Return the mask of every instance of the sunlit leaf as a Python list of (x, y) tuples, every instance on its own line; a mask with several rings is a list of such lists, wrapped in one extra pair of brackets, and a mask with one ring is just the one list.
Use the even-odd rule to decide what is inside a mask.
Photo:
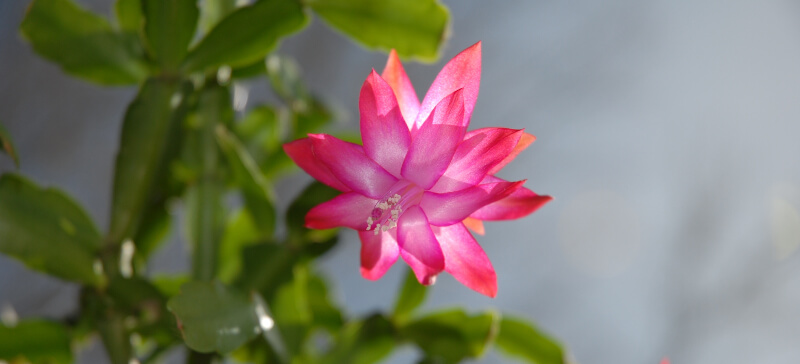
[(50, 363), (54, 364), (61, 363), (67, 364), (73, 361), (70, 345), (70, 338), (67, 330), (63, 325), (53, 322), (41, 320), (24, 320), (11, 327), (0, 324), (0, 360), (12, 363), (22, 363), (26, 362), (39, 363)]
[(120, 148), (116, 158), (110, 228), (108, 239), (117, 245), (125, 239), (135, 237), (155, 184), (160, 181), (169, 162), (170, 141), (180, 128), (180, 123), (185, 115), (184, 101), (189, 90), (187, 85), (182, 86), (176, 81), (150, 79), (144, 83), (135, 100), (131, 103), (126, 112), (121, 134)]
[(242, 192), (246, 208), (251, 212), (257, 227), (265, 237), (271, 237), (275, 227), (276, 213), (273, 205), (272, 188), (262, 174), (258, 166), (250, 154), (236, 137), (221, 124), (216, 130), (217, 139), (232, 170), (236, 181)]
[(256, 308), (256, 303), (245, 295), (225, 286), (218, 282), (190, 282), (181, 287), (181, 293), (169, 300), (168, 307), (175, 315), (178, 320), (186, 344), (193, 350), (204, 353), (216, 351), (220, 353), (229, 353), (262, 332)]
[(273, 54), (266, 58), (267, 74), (273, 89), (281, 98), (288, 102), (296, 100), (304, 100), (308, 98), (308, 92), (302, 80), (300, 67), (297, 62), (286, 56)]
[(0, 123), (0, 151), (4, 152), (10, 156), (13, 160), (17, 168), (19, 168), (19, 161), (18, 156), (16, 152), (12, 143), (10, 135), (4, 127)]
[(416, 308), (420, 306), (424, 302), (427, 292), (427, 286), (419, 284), (413, 272), (408, 268), (403, 285), (396, 301), (393, 316), (397, 321), (404, 321), (409, 318)]
[(247, 246), (265, 242), (266, 241), (256, 225), (251, 213), (246, 209), (242, 208), (231, 214), (226, 224), (220, 250), (220, 254), (218, 274), (218, 279), (224, 283), (232, 283), (235, 278), (241, 274), (243, 265), (242, 249)]
[(518, 318), (504, 316), (500, 324), (500, 329), (496, 339), (496, 345), (501, 352), (509, 356), (524, 360), (530, 363), (541, 364), (562, 364), (567, 362), (566, 358), (566, 354), (559, 343), (541, 331), (534, 325)]
[(70, 0), (33, 0), (21, 25), (21, 32), (41, 56), (60, 65), (65, 72), (102, 84), (131, 84), (139, 82), (146, 77), (148, 70), (141, 58), (140, 50), (136, 48), (136, 43), (122, 33), (115, 32), (106, 20), (86, 10), (80, 8)]
[(308, 5), (322, 18), (333, 27), (353, 38), (366, 47), (387, 51), (394, 48), (400, 56), (413, 57), (425, 60), (433, 60), (437, 58), (442, 44), (447, 37), (449, 17), (448, 9), (436, 0), (419, 0), (415, 1), (399, 0), (374, 1), (370, 0), (308, 0)]
[(476, 358), (480, 357), (496, 335), (500, 324), (500, 316), (491, 312), (471, 316), (460, 310), (451, 310), (430, 315), (409, 323), (400, 329), (400, 335), (406, 340), (413, 342), (423, 350), (427, 356), (449, 363), (456, 363), (467, 358)]
[(206, 32), (211, 29), (221, 20), (236, 9), (236, 0), (201, 0), (200, 27)]
[(30, 268), (65, 279), (90, 284), (98, 284), (103, 280), (95, 270), (96, 254), (101, 244), (101, 238), (91, 219), (79, 205), (61, 191), (50, 188), (41, 188), (23, 177), (13, 174), (5, 174), (0, 179), (0, 252), (20, 260)]
[(144, 29), (149, 50), (162, 66), (171, 70), (180, 64), (187, 52), (189, 44), (195, 33), (199, 11), (197, 5), (197, 0), (142, 0), (145, 23)]
[(263, 0), (249, 6), (241, 7), (220, 21), (199, 44), (191, 50), (184, 63), (184, 68), (190, 72), (201, 71), (207, 68), (225, 65), (233, 68), (249, 64), (261, 59), (276, 46), (280, 38), (297, 31), (304, 27), (308, 21), (299, 2), (280, 0)]

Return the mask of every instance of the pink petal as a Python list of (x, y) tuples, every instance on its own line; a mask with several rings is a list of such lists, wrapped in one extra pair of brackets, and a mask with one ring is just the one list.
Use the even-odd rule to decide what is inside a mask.
[(463, 90), (457, 90), (443, 99), (419, 131), (414, 137), (401, 170), (401, 175), (424, 189), (432, 187), (445, 171), (450, 163), (458, 145), (464, 137), (466, 127), (458, 124), (463, 115), (464, 109)]
[(354, 192), (348, 192), (340, 195), (331, 200), (318, 205), (311, 209), (307, 214), (305, 218), (306, 227), (313, 229), (328, 229), (338, 227), (348, 227), (357, 230), (365, 230), (367, 225), (366, 220), (367, 220), (378, 201)]
[(361, 146), (347, 142), (326, 134), (309, 134), (313, 147), (314, 154), (318, 160), (322, 162), (339, 181), (350, 189), (368, 197), (378, 199), (398, 180), (379, 165), (364, 154)]
[(483, 128), (466, 133), (464, 140), (459, 145), (448, 168), (431, 190), (435, 192), (447, 192), (459, 190), (473, 186), (479, 183), (494, 166), (508, 156), (517, 144), (524, 131), (504, 128)]
[(425, 214), (419, 206), (413, 206), (403, 213), (400, 217), (397, 229), (397, 238), (400, 249), (400, 253), (403, 258), (409, 265), (414, 272), (419, 282), (424, 285), (429, 285), (434, 283), (436, 275), (442, 271), (445, 267), (444, 257), (441, 249), (432, 231)]
[(382, 277), (395, 262), (399, 255), (399, 250), (395, 235), (395, 231), (392, 230), (375, 235), (373, 231), (359, 231), (359, 236), (362, 244), (361, 253), (361, 273), (364, 278), (371, 280), (376, 280)]
[(302, 169), (317, 180), (327, 185), (340, 191), (347, 192), (351, 190), (337, 179), (331, 172), (314, 154), (311, 139), (307, 138), (303, 138), (283, 145), (283, 148), (287, 155)]
[(385, 67), (381, 76), (390, 85), (395, 94), (401, 110), (404, 120), (410, 130), (419, 111), (420, 103), (415, 91), (397, 55), (396, 51), (393, 48), (390, 53)]
[(468, 228), (468, 229), (475, 233), (479, 235), (485, 235), (485, 230), (484, 225), (482, 221), (474, 218), (468, 217), (461, 222)]
[(519, 181), (517, 182), (499, 182), (483, 184), (471, 187), (463, 190), (441, 194), (432, 192), (426, 192), (424, 193), (419, 205), (425, 213), (430, 223), (437, 226), (444, 226), (458, 223), (468, 217), (476, 211), (486, 205), (504, 198), (518, 189), (526, 181)]
[(464, 88), (464, 113), (462, 123), (465, 128), (468, 124), (478, 96), (481, 70), (481, 42), (478, 42), (457, 55), (444, 66), (430, 87), (420, 107), (415, 123), (414, 130), (419, 129), (429, 116), (431, 112), (440, 101), (455, 90)]
[[(490, 221), (497, 220), (510, 220), (520, 218), (529, 215), (554, 198), (544, 195), (538, 195), (527, 188), (521, 187), (508, 196), (485, 206), (472, 213), (470, 217), (482, 220)], [(492, 182), (503, 181), (502, 179), (492, 176), (488, 176), (483, 182)]]
[(364, 83), (361, 90), (359, 103), (360, 113), (360, 127), (366, 155), (382, 166), (389, 172), (396, 176), (400, 176), (400, 171), (411, 141), (409, 130), (404, 121), (392, 88), (373, 70)]
[(445, 270), (457, 280), (469, 288), (487, 296), (494, 298), (497, 293), (497, 280), (495, 271), (488, 257), (478, 243), (462, 224), (456, 224), (445, 227), (433, 227), (436, 238), (439, 242), (445, 258)]
[(527, 133), (523, 133), (517, 144), (512, 151), (512, 152), (507, 155), (506, 158), (496, 165), (490, 170), (486, 173), (491, 175), (495, 174), (514, 159), (519, 153), (525, 149), (536, 140), (535, 136)]

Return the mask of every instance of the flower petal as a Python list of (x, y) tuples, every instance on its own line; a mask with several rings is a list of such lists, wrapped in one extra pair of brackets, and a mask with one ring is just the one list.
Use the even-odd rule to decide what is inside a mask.
[(445, 258), (445, 270), (457, 280), (469, 288), (487, 296), (494, 298), (497, 293), (497, 280), (495, 271), (488, 257), (478, 243), (462, 224), (455, 224), (444, 227), (434, 227), (433, 230), (436, 238), (439, 242)]
[(312, 208), (307, 214), (305, 218), (305, 223), (307, 228), (316, 229), (328, 229), (338, 227), (348, 227), (357, 230), (365, 230), (367, 225), (366, 220), (367, 220), (378, 201), (354, 192), (348, 192), (340, 195), (329, 201), (320, 204)]
[(396, 98), (391, 86), (385, 81), (373, 70), (364, 83), (361, 90), (359, 103), (360, 115), (360, 126), (365, 154), (395, 176), (400, 176), (400, 171), (411, 141), (411, 137), (408, 128), (403, 120)]
[(527, 133), (523, 133), (517, 144), (511, 152), (500, 162), (493, 167), (487, 174), (494, 175), (506, 165), (512, 161), (519, 153), (525, 149), (536, 140), (535, 136)]
[(318, 160), (322, 162), (339, 181), (350, 189), (368, 197), (378, 199), (398, 180), (379, 165), (364, 154), (361, 146), (347, 142), (326, 134), (309, 134), (313, 147), (314, 154)]
[(399, 250), (394, 229), (375, 235), (373, 231), (359, 231), (359, 236), (362, 244), (361, 251), (361, 267), (360, 271), (363, 277), (370, 280), (376, 280), (382, 277), (395, 262), (398, 258), (399, 254)]
[(403, 213), (400, 217), (397, 229), (397, 238), (401, 256), (409, 265), (414, 272), (419, 282), (424, 285), (434, 284), (436, 275), (442, 271), (445, 267), (444, 257), (441, 249), (432, 231), (425, 214), (419, 206), (413, 206)]
[(486, 205), (504, 198), (512, 193), (519, 188), (525, 181), (514, 182), (499, 182), (483, 184), (458, 191), (446, 193), (425, 192), (420, 202), (420, 206), (425, 213), (430, 223), (437, 226), (444, 226), (458, 223), (471, 215), (477, 210)]
[(351, 190), (336, 178), (326, 166), (315, 156), (313, 150), (311, 138), (303, 138), (289, 143), (284, 144), (283, 148), (287, 155), (302, 169), (317, 180), (331, 187), (343, 192), (347, 192)]
[(393, 48), (390, 52), (386, 65), (381, 76), (390, 85), (394, 92), (405, 122), (410, 130), (415, 120), (420, 108), (420, 103), (412, 84), (409, 79), (397, 55), (396, 51)]
[(468, 132), (459, 145), (447, 169), (431, 190), (435, 192), (445, 192), (456, 191), (476, 185), (487, 175), (488, 171), (507, 157), (518, 143), (523, 131), (503, 128), (484, 128)]
[(468, 229), (475, 233), (479, 235), (485, 235), (485, 229), (484, 225), (482, 221), (471, 217), (466, 217), (462, 222)]
[(428, 120), (414, 137), (401, 170), (401, 175), (424, 189), (432, 187), (445, 171), (450, 163), (458, 145), (462, 141), (467, 127), (458, 124), (464, 113), (463, 90), (457, 90), (443, 99), (436, 107)]
[[(471, 214), (470, 217), (482, 220), (490, 221), (497, 220), (510, 220), (520, 218), (529, 215), (554, 198), (544, 195), (538, 195), (525, 187), (521, 187), (508, 196), (504, 198), (482, 207)], [(483, 182), (492, 182), (503, 181), (502, 179), (492, 176), (487, 176)]]
[(420, 107), (415, 123), (413, 131), (420, 128), (427, 119), (432, 111), (439, 102), (449, 94), (458, 89), (464, 89), (464, 96), (465, 110), (462, 123), (465, 128), (468, 124), (478, 96), (481, 70), (481, 42), (478, 42), (457, 55), (444, 66), (430, 87)]

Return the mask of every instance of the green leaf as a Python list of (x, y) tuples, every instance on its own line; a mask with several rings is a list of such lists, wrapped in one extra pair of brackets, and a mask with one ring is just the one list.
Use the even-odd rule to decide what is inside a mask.
[(332, 115), (326, 106), (318, 99), (311, 97), (307, 99), (293, 104), (293, 125), (294, 129), (293, 138), (297, 139), (305, 137), (310, 133), (313, 133), (318, 131), (332, 120)]
[(224, 283), (231, 283), (242, 271), (243, 259), (241, 252), (244, 247), (264, 242), (264, 237), (260, 232), (250, 212), (246, 209), (242, 208), (231, 214), (225, 227), (221, 245), (218, 274), (218, 279)]
[(427, 292), (427, 286), (421, 285), (417, 280), (412, 270), (407, 268), (407, 273), (403, 285), (396, 302), (393, 315), (394, 319), (400, 322), (407, 320), (415, 310), (417, 308), (424, 302)]
[(292, 280), (282, 285), (277, 289), (273, 300), (269, 302), (271, 311), (275, 319), (276, 325), (280, 332), (284, 343), (290, 355), (296, 356), (302, 353), (303, 346), (309, 334), (312, 320), (312, 315), (308, 293), (308, 281), (309, 275), (308, 268), (302, 265), (295, 265), (292, 269)]
[(272, 87), (275, 92), (285, 101), (290, 103), (296, 100), (303, 100), (308, 99), (309, 95), (302, 78), (300, 67), (295, 60), (286, 56), (273, 54), (266, 58), (266, 71)]
[(164, 204), (161, 204), (147, 210), (143, 217), (139, 228), (133, 240), (136, 246), (135, 258), (139, 260), (137, 263), (145, 263), (152, 253), (156, 251), (167, 236), (171, 229), (172, 225), (172, 217)]
[(43, 189), (21, 176), (13, 174), (5, 174), (0, 179), (0, 251), (21, 261), (33, 269), (65, 279), (90, 284), (98, 284), (103, 281), (94, 268), (97, 253), (101, 244), (101, 237), (91, 220), (79, 205), (62, 192), (51, 188)]
[(530, 363), (541, 364), (562, 364), (567, 362), (566, 354), (559, 343), (541, 331), (533, 325), (521, 319), (512, 317), (504, 316), (500, 324), (500, 329), (496, 339), (496, 344), (499, 350), (508, 356), (518, 358), (526, 361)]
[(216, 130), (217, 140), (229, 164), (232, 168), (235, 180), (241, 188), (246, 207), (252, 214), (257, 226), (264, 237), (271, 237), (275, 229), (276, 213), (273, 203), (272, 188), (264, 177), (255, 161), (237, 138), (222, 125), (218, 125)]
[(137, 83), (144, 79), (148, 71), (140, 56), (140, 52), (130, 38), (114, 31), (106, 20), (90, 12), (80, 8), (69, 0), (33, 0), (21, 25), (22, 34), (32, 45), (35, 51), (45, 58), (60, 65), (65, 72), (102, 84), (116, 85)]
[(16, 167), (19, 168), (19, 161), (18, 156), (16, 152), (12, 143), (10, 135), (4, 127), (0, 124), (0, 150), (6, 153), (12, 158), (14, 162)]
[(284, 131), (284, 127), (281, 122), (281, 118), (276, 110), (268, 106), (260, 106), (253, 109), (240, 121), (234, 125), (234, 132), (242, 141), (246, 145), (248, 150), (258, 164), (270, 155), (274, 153), (283, 153), (281, 146), (281, 142)]
[(189, 54), (184, 63), (184, 68), (190, 72), (202, 71), (207, 68), (225, 65), (234, 68), (252, 63), (262, 58), (276, 46), (280, 38), (299, 30), (307, 24), (307, 19), (300, 2), (280, 0), (262, 0), (252, 5), (239, 8), (217, 24), (210, 32)]
[(138, 34), (142, 27), (143, 20), (142, 7), (142, 0), (118, 0), (115, 4), (115, 12), (120, 29), (130, 33)]
[(332, 332), (340, 329), (344, 322), (341, 311), (331, 300), (325, 279), (317, 275), (311, 274), (308, 279), (307, 286), (308, 291), (307, 295), (310, 308), (312, 313), (314, 326), (323, 328)]
[(258, 290), (268, 303), (272, 304), (273, 298), (278, 287), (291, 280), (292, 276), (292, 268), (298, 259), (297, 254), (283, 245), (268, 243), (246, 246), (241, 252), (243, 258), (242, 263), (242, 273), (234, 286), (240, 289), (249, 291), (252, 290)]
[(430, 315), (410, 323), (400, 329), (400, 335), (407, 340), (414, 342), (430, 357), (438, 359), (448, 363), (456, 363), (467, 358), (476, 358), (480, 357), (496, 335), (500, 324), (500, 318), (498, 314), (491, 312), (470, 316), (460, 310), (452, 310)]
[(391, 322), (379, 314), (375, 314), (362, 321), (351, 321), (345, 326), (337, 337), (333, 348), (319, 361), (324, 364), (350, 363), (355, 364), (370, 364), (379, 362), (391, 353), (396, 345), (395, 330)]
[(197, 0), (143, 0), (143, 8), (145, 19), (145, 33), (148, 47), (153, 55), (166, 70), (173, 70), (178, 66), (187, 53), (189, 44), (193, 38), (197, 24), (199, 11), (197, 5)]
[(211, 29), (221, 20), (236, 9), (236, 0), (202, 0), (200, 19), (200, 27), (206, 32)]
[(70, 338), (66, 328), (58, 323), (34, 319), (21, 321), (11, 328), (0, 323), (0, 361), (7, 361), (13, 363), (22, 362), (45, 363), (69, 363), (73, 361), (70, 345)]
[(292, 203), (289, 207), (287, 213), (287, 222), (290, 238), (298, 242), (323, 242), (328, 240), (333, 237), (338, 233), (338, 229), (320, 230), (307, 229), (305, 226), (305, 216), (311, 208), (323, 202), (329, 201), (341, 193), (340, 192), (326, 185), (315, 181), (308, 186)]
[(443, 42), (448, 37), (449, 15), (448, 9), (436, 0), (419, 0), (415, 1), (399, 0), (374, 1), (370, 0), (308, 0), (308, 5), (329, 24), (368, 48), (385, 50), (395, 49), (400, 56), (417, 58), (431, 61), (437, 58)]
[(134, 237), (142, 220), (142, 215), (146, 208), (155, 184), (160, 180), (169, 162), (170, 141), (174, 140), (173, 135), (179, 131), (181, 121), (185, 115), (184, 100), (189, 92), (188, 85), (182, 86), (177, 81), (150, 79), (143, 84), (135, 100), (131, 103), (126, 112), (123, 124), (119, 151), (116, 160), (110, 225), (108, 239), (110, 244), (120, 244), (124, 239)]
[(198, 179), (187, 189), (187, 231), (188, 239), (193, 245), (193, 277), (198, 280), (212, 280), (216, 275), (219, 256), (219, 247), (224, 227), (225, 210), (223, 206), (224, 185), (221, 173), (220, 153), (217, 145), (215, 132), (217, 125), (230, 123), (233, 117), (233, 113), (230, 96), (228, 89), (220, 86), (209, 86), (201, 91), (197, 103), (198, 107), (190, 126), (191, 130), (187, 146), (187, 161), (198, 170)]
[(181, 287), (181, 293), (169, 300), (168, 307), (175, 315), (178, 320), (186, 344), (193, 350), (205, 353), (216, 351), (224, 354), (234, 350), (261, 333), (256, 305), (252, 298), (246, 296), (217, 282), (190, 282)]

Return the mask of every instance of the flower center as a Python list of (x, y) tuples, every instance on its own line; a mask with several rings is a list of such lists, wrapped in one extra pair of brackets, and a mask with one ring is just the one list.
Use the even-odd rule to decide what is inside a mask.
[(381, 232), (384, 232), (396, 227), (400, 216), (407, 208), (419, 203), (422, 197), (424, 190), (412, 183), (406, 180), (401, 180), (394, 184), (379, 202), (376, 204), (367, 220), (367, 230), (373, 230), (374, 223), (374, 234), (377, 235)]

